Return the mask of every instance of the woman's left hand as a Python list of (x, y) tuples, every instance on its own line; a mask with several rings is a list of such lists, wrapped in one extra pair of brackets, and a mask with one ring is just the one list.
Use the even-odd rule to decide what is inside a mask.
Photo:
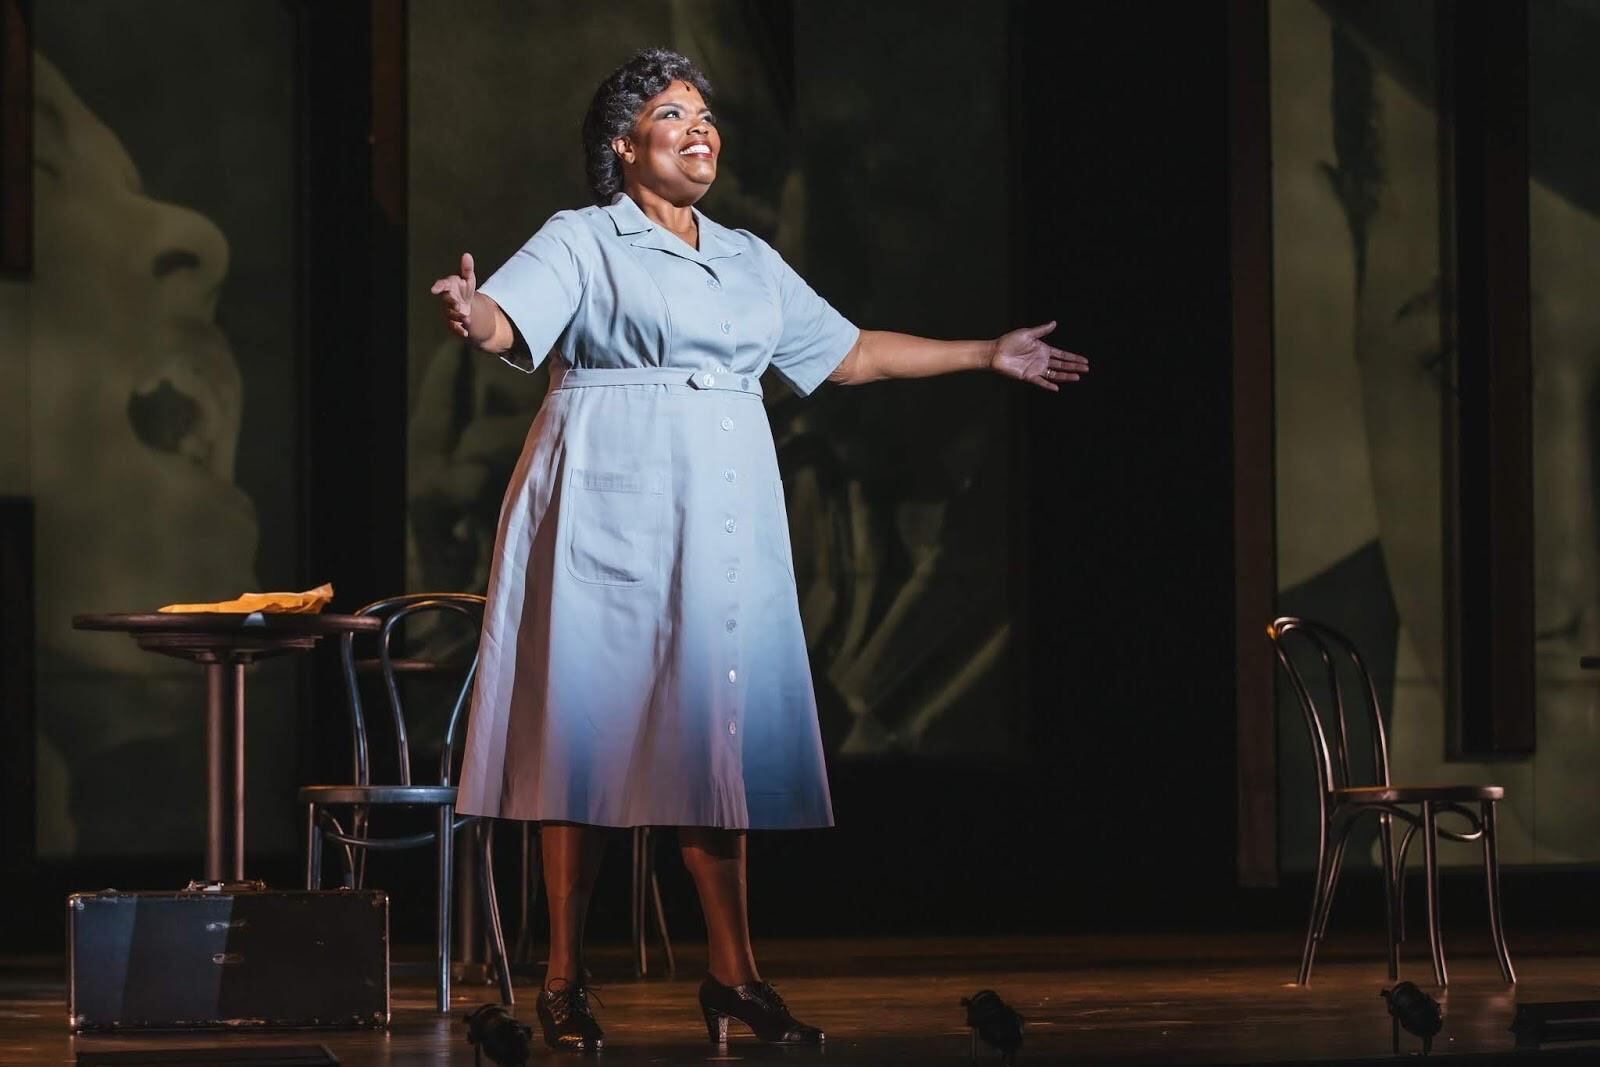
[(990, 369), (1005, 376), (1028, 382), (1051, 391), (1059, 391), (1058, 383), (1078, 381), (1088, 370), (1090, 365), (1085, 357), (1058, 349), (1047, 344), (1041, 339), (1056, 330), (1056, 322), (1052, 321), (1041, 326), (1016, 329), (1003, 335), (995, 341), (990, 363)]

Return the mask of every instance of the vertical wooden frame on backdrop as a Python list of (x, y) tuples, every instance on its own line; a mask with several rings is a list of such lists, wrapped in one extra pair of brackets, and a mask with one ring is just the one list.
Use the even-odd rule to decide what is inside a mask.
[(32, 56), (33, 52), (32, 0), (0, 0), (0, 277), (25, 277), (31, 273), (33, 256), (33, 233)]
[(1439, 3), (1437, 10), (1441, 206), (1442, 339), (1452, 364), (1454, 389), (1444, 391), (1443, 450), (1447, 729), (1446, 748), (1451, 759), (1531, 754), (1535, 747), (1535, 643), (1533, 553), (1532, 349), (1529, 262), (1528, 6), (1525, 0), (1501, 0), (1494, 4)]
[[(8, 881), (26, 876), (36, 859), (36, 718), (34, 616), (34, 505), (29, 497), (0, 497), (0, 839), (6, 843), (0, 859), (0, 876)], [(33, 198), (32, 193), (32, 16), (30, 0), (0, 0), (0, 279), (26, 279), (32, 271)]]
[[(302, 165), (301, 244), (300, 439), (297, 458), (303, 579), (308, 585), (332, 580), (340, 608), (347, 611), (404, 589), (406, 429), (407, 91), (407, 0), (333, 4), (296, 0), (301, 43), (298, 100)], [(329, 780), (348, 771), (343, 686), (336, 657), (308, 657), (309, 684), (298, 714), (302, 780)]]
[(1229, 252), (1233, 373), (1232, 459), (1233, 469), (1236, 764), (1237, 788), (1236, 874), (1240, 886), (1275, 886), (1278, 876), (1275, 660), (1264, 629), (1273, 616), (1277, 598), (1274, 503), (1272, 210), (1268, 12), (1267, 0), (1230, 0), (1228, 11)]
[(36, 861), (37, 826), (36, 763), (37, 730), (34, 613), (34, 504), (30, 498), (0, 496), (0, 839), (6, 843), (0, 851), (0, 876), (9, 882), (28, 875)]

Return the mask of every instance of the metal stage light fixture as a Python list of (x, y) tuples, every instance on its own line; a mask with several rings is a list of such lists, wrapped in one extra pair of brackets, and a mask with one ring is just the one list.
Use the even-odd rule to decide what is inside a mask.
[(1567, 1041), (1600, 1041), (1600, 1001), (1581, 1001), (1526, 1003), (1519, 1004), (1510, 1029), (1514, 1033), (1517, 1049), (1536, 1049), (1545, 1044)]
[(979, 1039), (1000, 1051), (1000, 1062), (1008, 1066), (1015, 1063), (1017, 1053), (1022, 1045), (1024, 1018), (991, 990), (983, 990), (968, 998), (962, 998), (959, 1003), (966, 1008), (966, 1023), (972, 1034), (972, 1061), (977, 1061)]
[(487, 1055), (491, 1063), (505, 1067), (524, 1067), (530, 1055), (531, 1026), (519, 1023), (503, 1005), (491, 1002), (484, 1004), (464, 1017), (467, 1042), (474, 1047), (474, 1064), (481, 1067), (482, 1056)]
[(1399, 982), (1393, 988), (1380, 991), (1380, 996), (1386, 1000), (1392, 1021), (1394, 1053), (1399, 1054), (1399, 1031), (1402, 1027), (1409, 1033), (1421, 1039), (1423, 1056), (1430, 1053), (1432, 1040), (1442, 1029), (1443, 1014), (1436, 1000), (1411, 982)]

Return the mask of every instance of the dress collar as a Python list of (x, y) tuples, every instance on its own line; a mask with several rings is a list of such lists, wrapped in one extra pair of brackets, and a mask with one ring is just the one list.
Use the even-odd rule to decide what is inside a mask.
[(739, 255), (743, 250), (740, 244), (726, 228), (710, 219), (696, 208), (691, 208), (698, 225), (701, 248), (697, 250), (650, 220), (633, 199), (624, 193), (618, 193), (611, 204), (602, 208), (610, 218), (619, 237), (633, 237), (632, 244), (639, 247), (649, 247), (698, 262)]

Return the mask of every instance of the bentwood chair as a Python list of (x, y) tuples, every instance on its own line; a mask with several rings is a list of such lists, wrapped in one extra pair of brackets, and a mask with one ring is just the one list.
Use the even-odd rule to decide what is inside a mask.
[[(356, 613), (383, 617), (383, 627), (375, 636), (376, 658), (357, 660), (354, 633), (342, 636), (342, 666), (353, 737), (353, 783), (305, 786), (299, 792), (299, 801), (306, 806), (306, 888), (321, 887), (323, 853), (329, 841), (339, 846), (344, 857), (344, 884), (357, 888), (364, 883), (366, 852), (400, 850), (433, 845), (437, 851), (437, 1009), (450, 1010), (452, 895), (456, 832), (466, 828), (474, 841), (481, 901), (503, 1004), (513, 1004), (510, 967), (505, 950), (493, 880), (492, 821), (455, 814), (457, 788), (453, 783), (454, 760), (477, 665), (476, 645), (485, 598), (467, 593), (401, 595), (368, 604)], [(419, 682), (444, 680), (454, 696), (443, 725), (436, 781), (413, 782), (408, 715), (401, 698), (402, 675)], [(393, 781), (380, 783), (373, 780), (369, 727), (360, 687), (361, 674), (379, 675), (389, 711), (394, 750)], [(469, 653), (430, 658), (396, 658), (392, 648), (396, 632), (406, 620), (434, 623), (438, 635), (456, 629)], [(432, 808), (436, 824), (430, 830), (398, 836), (378, 837), (371, 832), (375, 809)], [(348, 822), (341, 822), (330, 808), (347, 812)]]
[[(1386, 735), (1379, 701), (1365, 662), (1351, 641), (1328, 626), (1295, 617), (1279, 617), (1266, 628), (1302, 712), (1312, 748), (1318, 781), (1319, 837), (1310, 915), (1301, 958), (1297, 984), (1308, 985), (1317, 946), (1324, 938), (1350, 832), (1366, 816), (1376, 817), (1384, 875), (1389, 979), (1398, 978), (1398, 943), (1404, 941), (1404, 878), (1407, 855), (1415, 834), (1421, 833), (1429, 943), (1436, 983), (1442, 988), (1449, 982), (1440, 937), (1437, 841), (1480, 842), (1486, 883), (1490, 930), (1500, 972), (1508, 985), (1516, 982), (1502, 927), (1495, 812), (1505, 790), (1497, 785), (1396, 785), (1390, 782)], [(1351, 761), (1347, 694), (1365, 706), (1370, 737), (1370, 781), (1356, 784), (1363, 775)], [(1407, 825), (1397, 851), (1394, 847), (1392, 823), (1396, 818)], [(1441, 815), (1459, 819), (1465, 827), (1456, 830), (1440, 824)]]

